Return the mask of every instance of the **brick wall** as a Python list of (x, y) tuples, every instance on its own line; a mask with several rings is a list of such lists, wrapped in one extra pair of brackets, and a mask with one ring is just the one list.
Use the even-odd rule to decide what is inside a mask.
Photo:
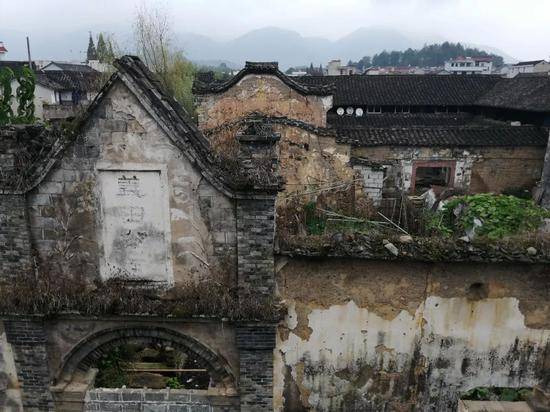
[(238, 397), (208, 395), (200, 391), (180, 390), (120, 389), (96, 389), (86, 392), (84, 412), (101, 411), (140, 412), (152, 411), (161, 412), (230, 412), (239, 411), (239, 404)]
[(275, 221), (275, 197), (264, 200), (239, 200), (237, 204), (237, 243), (238, 265), (238, 286), (251, 289), (260, 293), (272, 295), (274, 291), (275, 282), (274, 277), (274, 263), (273, 252)]
[(270, 411), (273, 407), (273, 350), (275, 346), (275, 325), (251, 324), (249, 325), (241, 325), (237, 327), (236, 334), (237, 346), (240, 352), (240, 378), (241, 412), (254, 411)]
[(53, 411), (53, 401), (52, 396), (49, 390), (49, 381), (48, 362), (46, 348), (46, 337), (43, 325), (39, 322), (22, 320), (18, 321), (5, 321), (5, 328), (7, 339), (13, 348), (18, 378), (21, 385), (24, 411)]
[(22, 274), (30, 268), (31, 262), (31, 255), (30, 238), (27, 220), (25, 195), (0, 195), (0, 278), (16, 279), (18, 275)]

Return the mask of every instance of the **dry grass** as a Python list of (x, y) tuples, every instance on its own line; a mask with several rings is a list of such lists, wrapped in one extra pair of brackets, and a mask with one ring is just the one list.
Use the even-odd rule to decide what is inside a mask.
[(213, 281), (191, 282), (166, 290), (157, 287), (147, 282), (129, 282), (124, 279), (112, 279), (104, 282), (100, 281), (91, 284), (82, 279), (42, 273), (42, 275), (20, 279), (16, 283), (0, 284), (0, 315), (16, 314), (53, 316), (65, 313), (77, 313), (81, 315), (103, 316), (108, 315), (143, 315), (190, 318), (201, 317), (234, 320), (278, 321), (282, 314), (281, 305), (271, 297), (255, 294), (245, 290), (238, 290)]

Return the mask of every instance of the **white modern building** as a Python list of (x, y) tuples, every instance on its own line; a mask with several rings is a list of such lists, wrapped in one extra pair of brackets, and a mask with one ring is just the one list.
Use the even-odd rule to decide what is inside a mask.
[(357, 68), (353, 66), (343, 66), (340, 59), (336, 59), (328, 62), (327, 67), (327, 74), (337, 76), (345, 75), (360, 74)]
[(508, 73), (508, 77), (514, 77), (519, 74), (526, 73), (546, 73), (550, 72), (550, 63), (545, 60), (537, 60), (533, 61), (528, 61), (520, 62), (516, 64), (511, 66)]
[(447, 72), (454, 74), (491, 74), (493, 68), (492, 57), (461, 57), (463, 56), (446, 61), (444, 68)]

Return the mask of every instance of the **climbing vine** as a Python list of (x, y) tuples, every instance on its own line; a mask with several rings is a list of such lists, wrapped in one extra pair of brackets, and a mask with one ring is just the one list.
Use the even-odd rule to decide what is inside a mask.
[(34, 100), (35, 84), (36, 80), (33, 72), (29, 67), (25, 66), (18, 74), (17, 79), (19, 85), (17, 89), (16, 96), (18, 103), (17, 116), (16, 123), (33, 123), (35, 119), (34, 116), (35, 109)]
[[(35, 113), (34, 99), (35, 85), (36, 81), (34, 73), (29, 67), (25, 66), (16, 73), (11, 68), (7, 67), (0, 69), (0, 89), (2, 93), (0, 97), (0, 126), (12, 123), (30, 124), (35, 121), (34, 113)], [(17, 112), (15, 115), (10, 103), (15, 96), (17, 103)], [(11, 83), (15, 80), (19, 83), (14, 97)]]
[(11, 106), (12, 90), (11, 83), (15, 76), (15, 75), (12, 69), (8, 67), (3, 67), (5, 68), (0, 69), (0, 87), (2, 94), (0, 97), (0, 126), (4, 125), (9, 123), (11, 118), (13, 118), (13, 112)]

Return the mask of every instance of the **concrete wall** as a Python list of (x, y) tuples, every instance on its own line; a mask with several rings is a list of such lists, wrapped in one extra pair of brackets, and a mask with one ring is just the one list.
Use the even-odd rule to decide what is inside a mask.
[(197, 96), (197, 110), (199, 126), (202, 129), (209, 129), (240, 118), (254, 112), (260, 112), (267, 115), (276, 116), (285, 116), (307, 122), (317, 126), (326, 126), (326, 112), (332, 107), (332, 97), (310, 96), (305, 96), (292, 89), (275, 76), (269, 75), (247, 75), (229, 90), (219, 94)]
[[(171, 142), (153, 118), (122, 83), (117, 83), (95, 112), (81, 136), (70, 146), (57, 166), (47, 176), (41, 184), (28, 195), (30, 221), (33, 243), (42, 259), (59, 263), (68, 274), (77, 269), (86, 276), (94, 278), (101, 269), (102, 277), (121, 275), (137, 278), (142, 277), (173, 283), (202, 278), (221, 266), (231, 274), (236, 270), (227, 264), (234, 261), (236, 238), (235, 220), (229, 216), (231, 202), (207, 184), (199, 172)], [(127, 175), (132, 178), (140, 174), (135, 190), (121, 186), (120, 178)], [(153, 250), (148, 239), (167, 246), (161, 248), (162, 254), (149, 255)], [(143, 252), (149, 250), (147, 259), (141, 259), (142, 253), (127, 254), (128, 248), (139, 252), (140, 246)], [(128, 196), (135, 198), (130, 203), (117, 201)], [(202, 200), (202, 193), (207, 200), (215, 197), (216, 205)], [(111, 186), (102, 178), (111, 173)], [(145, 182), (154, 174), (158, 182)], [(153, 187), (159, 190), (154, 197), (150, 190)], [(228, 213), (214, 213), (211, 208)], [(112, 186), (116, 188), (111, 193), (106, 190)]]
[(530, 387), (542, 381), (549, 371), (545, 366), (550, 360), (550, 267), (544, 266), (481, 264), (441, 264), (385, 262), (350, 260), (316, 260), (280, 258), (277, 263), (278, 292), (289, 306), (287, 318), (279, 329), (275, 358), (274, 397), (275, 410), (297, 411), (313, 409), (317, 411), (356, 410), (407, 410), (415, 404), (419, 410), (455, 410), (458, 395), (477, 386)]

